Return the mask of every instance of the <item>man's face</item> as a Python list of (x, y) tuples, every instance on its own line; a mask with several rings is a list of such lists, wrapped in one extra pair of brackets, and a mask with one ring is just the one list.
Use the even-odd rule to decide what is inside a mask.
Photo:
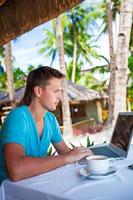
[(40, 103), (45, 110), (53, 111), (55, 110), (57, 105), (61, 99), (61, 86), (60, 79), (56, 78), (53, 78), (49, 80), (48, 83), (45, 88), (42, 88), (42, 91), (40, 99)]

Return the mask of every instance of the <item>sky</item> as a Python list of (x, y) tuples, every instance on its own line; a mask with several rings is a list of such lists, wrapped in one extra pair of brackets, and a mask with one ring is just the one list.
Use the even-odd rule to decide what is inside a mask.
[[(51, 23), (51, 21), (32, 29), (31, 31), (30, 31), (17, 38), (17, 40), (13, 40), (12, 43), (12, 52), (14, 59), (15, 57), (15, 61), (14, 63), (15, 67), (18, 67), (25, 71), (27, 70), (28, 65), (32, 65), (37, 66), (41, 64), (44, 65), (50, 65), (50, 58), (45, 57), (45, 56), (38, 53), (40, 46), (36, 44), (38, 43), (44, 39), (43, 29), (46, 28), (46, 29), (50, 29)], [(98, 42), (95, 44), (99, 46), (98, 51), (101, 55), (103, 55), (108, 58), (109, 58), (108, 37), (107, 35), (103, 35), (98, 41)], [(107, 63), (102, 59), (99, 61), (93, 59), (93, 66), (105, 64)], [(56, 59), (53, 65), (53, 67), (59, 69), (59, 66), (58, 59)], [(88, 63), (85, 68), (89, 68), (90, 67)]]
[[(28, 32), (17, 38), (17, 40), (13, 40), (12, 43), (12, 53), (15, 59), (15, 63), (14, 63), (16, 67), (19, 67), (25, 71), (26, 71), (27, 67), (27, 66), (31, 64), (36, 66), (40, 64), (47, 65), (51, 64), (50, 63), (50, 58), (48, 58), (43, 55), (38, 53), (39, 49), (41, 46), (37, 44), (44, 39), (43, 29), (45, 28), (49, 28), (50, 26), (50, 22), (47, 23), (42, 25), (41, 25)], [(108, 59), (108, 37), (109, 36), (105, 35), (100, 38), (100, 40), (96, 43), (99, 47), (99, 53), (105, 55)], [(105, 63), (103, 60), (99, 61), (93, 60), (94, 65), (102, 64), (106, 64)], [(58, 68), (58, 61), (56, 60), (53, 67)]]
[(50, 61), (50, 59), (45, 57), (42, 55), (38, 53), (40, 46), (36, 44), (40, 42), (44, 39), (43, 29), (46, 28), (48, 28), (50, 26), (50, 22), (47, 23), (42, 25), (41, 25), (35, 28), (19, 37), (18, 37), (16, 41), (12, 41), (12, 53), (15, 58), (15, 66), (18, 67), (19, 67), (25, 71), (26, 71), (28, 65), (32, 64), (32, 65), (36, 66), (40, 64), (47, 65), (49, 65)]

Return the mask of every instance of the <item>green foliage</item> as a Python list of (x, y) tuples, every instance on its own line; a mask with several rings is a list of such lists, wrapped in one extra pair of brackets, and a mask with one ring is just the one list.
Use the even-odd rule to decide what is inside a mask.
[[(89, 134), (86, 139), (86, 147), (89, 147), (94, 145), (94, 140), (92, 143), (89, 136)], [(75, 145), (69, 141), (69, 142), (73, 149), (75, 146)], [(81, 145), (82, 147), (82, 144)]]
[(130, 84), (127, 89), (127, 95), (129, 98), (133, 98), (133, 55), (131, 55), (128, 59), (128, 65), (130, 72), (129, 76)]
[(1, 73), (0, 76), (0, 92), (5, 92), (7, 87), (6, 82), (7, 82), (6, 79), (6, 73), (4, 72), (5, 73)]
[(90, 72), (86, 72), (88, 73), (83, 74), (79, 82), (78, 83), (82, 85), (85, 85), (89, 88), (91, 88), (92, 84), (97, 83), (95, 82), (99, 83), (99, 81), (95, 78), (94, 77)]
[(109, 71), (109, 66), (107, 65), (103, 65), (105, 66), (96, 66), (90, 69), (90, 71), (93, 75), (94, 72), (98, 72), (102, 74), (110, 72)]
[(90, 140), (89, 136), (87, 136), (87, 142), (86, 147), (89, 147), (94, 145), (94, 140), (92, 143)]
[(131, 87), (128, 87), (127, 91), (128, 95), (129, 98), (133, 98), (133, 83), (129, 86)]
[(53, 153), (53, 146), (50, 146), (47, 152), (47, 156), (50, 156), (55, 154), (56, 152), (55, 150)]
[[(62, 25), (64, 44), (65, 55), (67, 56), (67, 66), (68, 70), (67, 71), (67, 75), (70, 81), (72, 70), (72, 66), (74, 47), (74, 39), (76, 39), (77, 48), (76, 57), (76, 81), (78, 81), (80, 77), (80, 73), (79, 72), (82, 66), (87, 62), (91, 63), (91, 58), (94, 57), (98, 59), (99, 59), (99, 56), (96, 51), (96, 46), (94, 40), (95, 33), (95, 29), (99, 27), (96, 23), (96, 20), (99, 16), (101, 12), (94, 4), (90, 4), (89, 6), (79, 6), (69, 11), (62, 15)], [(38, 44), (42, 46), (38, 53), (45, 54), (45, 56), (51, 57), (51, 66), (57, 54), (56, 34), (55, 33), (55, 21), (53, 21), (52, 24), (52, 30), (45, 29), (44, 32), (45, 37), (43, 41)]]
[(75, 145), (69, 141), (69, 142), (73, 149), (75, 146)]
[[(101, 36), (101, 34), (106, 32), (107, 30), (107, 21), (106, 6), (106, 0), (105, 0), (99, 4), (101, 4), (101, 7), (103, 7), (102, 12), (100, 18), (102, 20), (104, 20), (102, 22), (100, 34)], [(111, 6), (112, 18), (114, 22), (116, 19), (117, 14), (121, 13), (120, 12), (120, 8), (121, 0), (112, 0), (111, 2)], [(131, 50), (133, 47), (133, 19), (132, 21), (132, 26), (131, 30), (130, 39), (129, 49)]]
[(56, 56), (57, 50), (56, 38), (55, 27), (55, 22), (53, 19), (52, 24), (51, 30), (44, 29), (43, 32), (45, 36), (44, 40), (38, 43), (38, 45), (42, 46), (39, 51), (40, 54), (44, 54), (47, 57), (51, 57), (51, 64), (50, 64), (51, 66)]
[[(14, 68), (13, 70), (14, 82), (14, 86), (15, 90), (20, 88), (24, 86), (25, 86), (27, 78), (27, 76), (31, 70), (35, 69), (36, 68), (32, 65), (29, 65), (27, 70), (25, 73), (22, 69), (18, 68)], [(7, 77), (6, 72), (2, 73), (0, 75), (0, 92), (6, 92), (7, 90)]]
[(52, 146), (48, 149), (47, 156), (50, 156), (52, 153)]
[[(14, 79), (14, 87), (15, 89), (19, 89), (19, 88), (24, 86), (26, 83), (26, 73), (24, 72), (19, 68), (15, 68), (13, 71)], [(7, 90), (7, 76), (5, 71), (4, 73), (0, 74), (0, 92), (6, 92)]]
[(4, 47), (0, 47), (0, 56), (1, 58), (5, 58), (5, 48)]
[(80, 79), (77, 83), (86, 87), (89, 89), (92, 89), (97, 91), (101, 91), (106, 89), (106, 86), (105, 81), (100, 81), (95, 78), (91, 72), (89, 72), (84, 74), (83, 74)]
[[(108, 24), (107, 20), (106, 7), (106, 0), (102, 0), (104, 1), (100, 3), (102, 10), (100, 18), (102, 21), (101, 26), (100, 30), (101, 28), (100, 35), (103, 33), (106, 33), (107, 31), (107, 22)], [(114, 22), (116, 18), (117, 13), (118, 14), (119, 14), (120, 8), (120, 2), (122, 1), (118, 0), (112, 0), (111, 3), (112, 3), (111, 6), (112, 18)]]
[[(96, 9), (94, 9), (95, 8), (91, 6), (85, 7), (79, 6), (67, 12), (63, 17), (68, 18), (68, 21), (67, 26), (64, 27), (64, 35), (63, 33), (64, 39), (64, 46), (66, 55), (70, 58), (73, 59), (74, 39), (76, 39), (77, 47), (77, 55), (76, 60), (77, 66), (79, 63), (82, 67), (86, 61), (91, 63), (91, 58), (93, 57), (98, 58), (98, 55), (95, 49), (96, 45), (94, 44), (94, 40), (93, 40), (95, 34), (94, 33), (94, 29), (96, 29), (97, 25), (95, 20), (97, 16), (98, 15), (94, 15), (94, 10), (96, 14)], [(74, 32), (76, 33), (74, 36)]]
[(132, 74), (133, 72), (133, 55), (131, 55), (128, 59), (128, 66)]
[(29, 65), (27, 70), (26, 74), (30, 74), (28, 73), (36, 68), (32, 65)]
[(18, 89), (22, 87), (26, 84), (26, 74), (19, 68), (15, 68), (14, 71), (14, 83), (15, 89)]
[[(75, 80), (76, 78), (75, 82), (78, 82), (79, 81), (81, 77), (80, 78), (80, 73), (82, 64), (81, 63), (76, 65), (76, 69)], [(71, 80), (72, 70), (72, 61), (70, 62), (69, 63), (67, 67), (67, 79), (70, 80)]]
[(132, 53), (133, 56), (133, 21), (132, 19), (132, 24), (130, 38), (130, 42), (129, 47), (130, 45), (130, 50)]

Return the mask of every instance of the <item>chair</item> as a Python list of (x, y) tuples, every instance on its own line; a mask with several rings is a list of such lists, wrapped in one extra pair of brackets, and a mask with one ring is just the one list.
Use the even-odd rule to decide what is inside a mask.
[(2, 107), (1, 112), (1, 122), (3, 123), (6, 117), (13, 107), (11, 106), (4, 106), (6, 107)]

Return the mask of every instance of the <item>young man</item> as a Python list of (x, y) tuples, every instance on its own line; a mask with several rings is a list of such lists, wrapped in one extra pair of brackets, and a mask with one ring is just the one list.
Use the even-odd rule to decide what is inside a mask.
[[(3, 125), (1, 130), (0, 147), (0, 182), (8, 177), (13, 181), (15, 181), (34, 176), (43, 173), (47, 172), (63, 165), (72, 163), (81, 159), (86, 156), (90, 155), (91, 151), (84, 147), (77, 147), (71, 150), (67, 146), (63, 139), (60, 131), (59, 126), (55, 117), (50, 111), (54, 111), (57, 105), (61, 99), (61, 85), (60, 81), (65, 77), (58, 70), (48, 67), (40, 67), (30, 72), (27, 79), (27, 82), (24, 96), (19, 106), (11, 111), (7, 117)], [(53, 156), (47, 156), (46, 154), (51, 141), (59, 155)]]

